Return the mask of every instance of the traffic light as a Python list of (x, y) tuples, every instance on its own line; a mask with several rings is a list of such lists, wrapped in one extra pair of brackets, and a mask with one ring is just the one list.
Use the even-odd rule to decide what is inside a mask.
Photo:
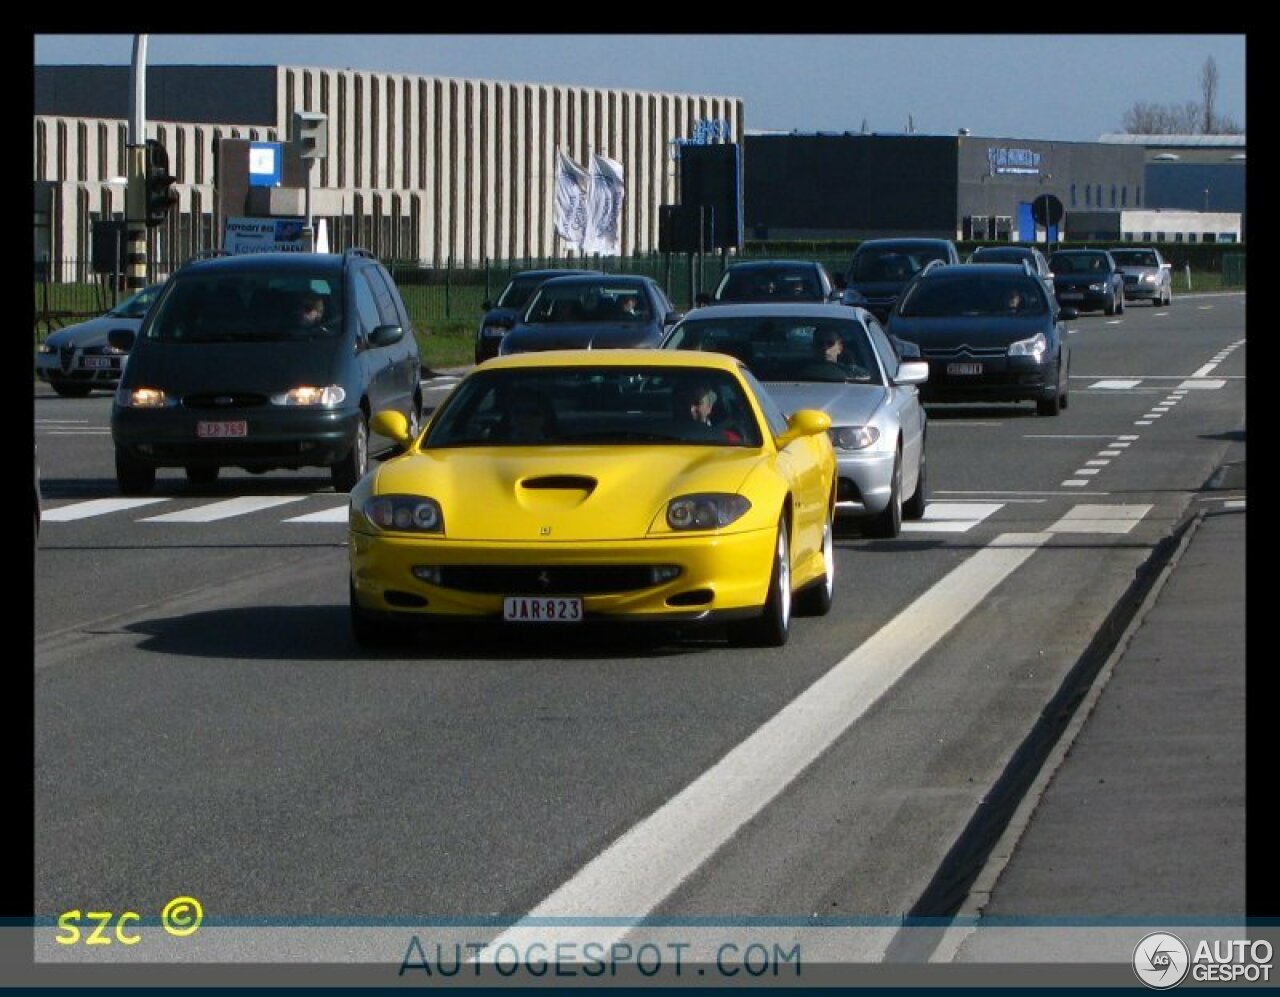
[(298, 157), (304, 159), (323, 159), (327, 157), (328, 141), (327, 115), (322, 112), (296, 111), (293, 115), (293, 140), (298, 150)]
[(172, 186), (178, 179), (169, 173), (169, 158), (164, 146), (154, 139), (148, 139), (146, 143), (147, 151), (145, 181), (146, 225), (153, 226), (162, 224), (168, 213), (178, 202), (178, 195)]

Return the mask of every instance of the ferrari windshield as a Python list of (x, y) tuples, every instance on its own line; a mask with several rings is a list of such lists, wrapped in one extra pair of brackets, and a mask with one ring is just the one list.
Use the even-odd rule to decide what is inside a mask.
[(743, 383), (726, 370), (661, 367), (593, 367), (565, 366), (476, 371), (460, 383), (431, 422), (423, 441), (423, 448), (491, 446), (636, 445), (671, 444), (761, 447), (762, 435)]

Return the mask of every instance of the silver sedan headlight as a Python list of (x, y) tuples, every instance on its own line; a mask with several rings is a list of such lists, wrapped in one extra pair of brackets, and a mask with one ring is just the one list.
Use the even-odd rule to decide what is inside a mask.
[(844, 450), (861, 450), (866, 449), (874, 445), (880, 437), (880, 432), (877, 427), (864, 425), (833, 427), (827, 431), (834, 447)]

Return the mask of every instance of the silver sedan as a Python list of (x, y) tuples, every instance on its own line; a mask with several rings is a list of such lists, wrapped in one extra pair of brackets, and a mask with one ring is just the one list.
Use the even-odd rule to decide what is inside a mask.
[(830, 435), (838, 458), (837, 513), (859, 520), (866, 535), (891, 538), (898, 535), (903, 520), (923, 518), (927, 502), (926, 459), (927, 420), (917, 389), (928, 377), (928, 364), (903, 358), (874, 316), (861, 307), (834, 308), (820, 304), (739, 304), (700, 308), (688, 314), (664, 339), (661, 348), (717, 351), (738, 357), (778, 406), (779, 431), (785, 427), (785, 415), (802, 408), (822, 409), (832, 417)]

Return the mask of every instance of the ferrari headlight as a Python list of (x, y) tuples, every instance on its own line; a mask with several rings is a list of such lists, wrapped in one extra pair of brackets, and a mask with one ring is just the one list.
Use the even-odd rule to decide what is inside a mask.
[(878, 428), (871, 426), (842, 426), (829, 428), (828, 433), (834, 447), (845, 450), (858, 450), (865, 449), (876, 443), (880, 434)]
[(308, 406), (333, 407), (342, 403), (346, 396), (345, 389), (337, 384), (322, 387), (301, 386), (270, 396), (272, 404), (284, 406)]
[(128, 408), (160, 408), (177, 406), (177, 399), (169, 399), (163, 390), (146, 387), (127, 389), (122, 385), (117, 391), (115, 399), (117, 406)]
[(705, 493), (681, 496), (668, 503), (667, 524), (674, 530), (700, 530), (722, 528), (742, 517), (750, 508), (750, 502), (741, 495), (725, 493)]
[(443, 519), (440, 507), (435, 500), (421, 496), (399, 495), (383, 495), (369, 498), (360, 510), (369, 523), (377, 529), (405, 532), (443, 533)]
[(1047, 340), (1043, 333), (1036, 333), (1033, 337), (1015, 342), (1009, 345), (1007, 352), (1009, 356), (1033, 356), (1039, 363), (1047, 349)]

